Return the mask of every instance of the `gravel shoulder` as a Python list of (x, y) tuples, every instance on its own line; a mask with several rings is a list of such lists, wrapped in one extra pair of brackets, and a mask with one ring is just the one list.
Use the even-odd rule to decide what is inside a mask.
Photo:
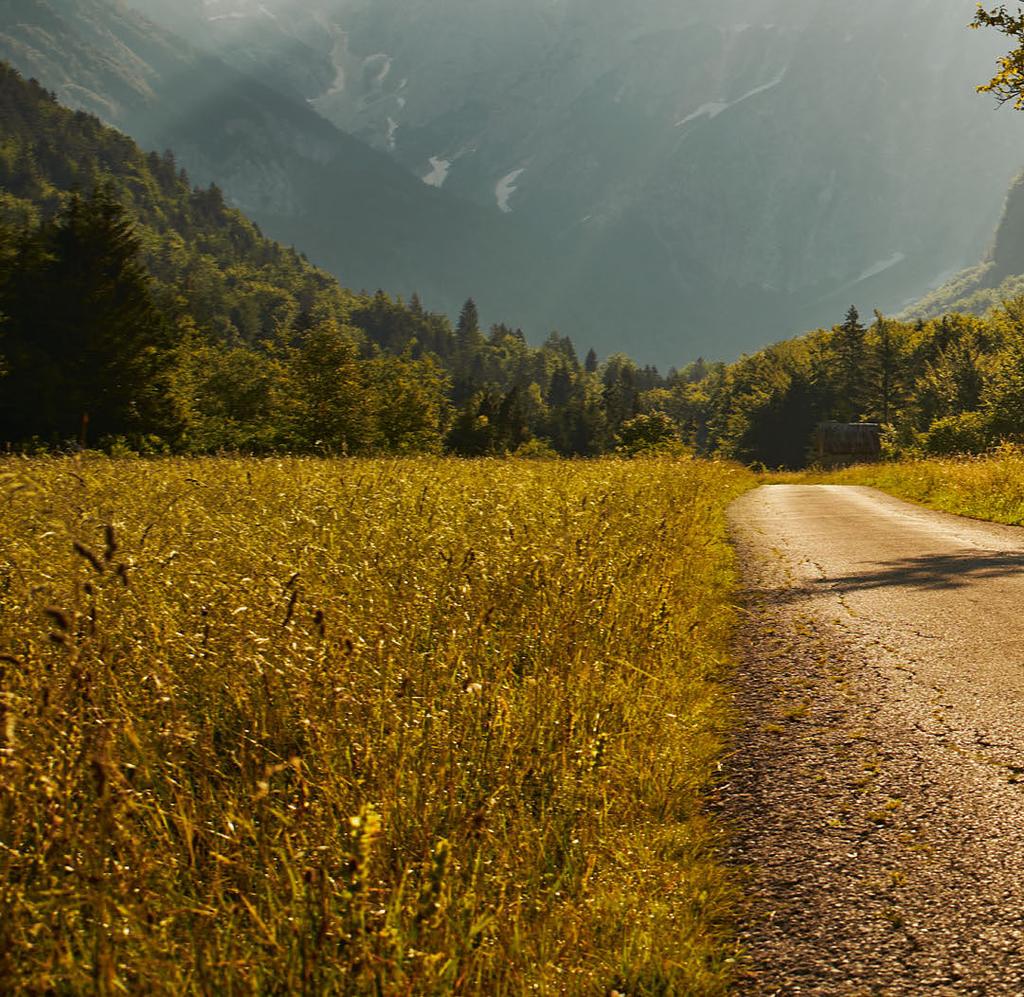
[(736, 706), (745, 730), (729, 763), (719, 806), (736, 828), (732, 860), (746, 871), (749, 904), (743, 940), (749, 955), (738, 989), (749, 994), (1024, 994), (1024, 530), (994, 526), (922, 510), (866, 488), (769, 486), (744, 496), (731, 509), (732, 532), (743, 564), (747, 589)]

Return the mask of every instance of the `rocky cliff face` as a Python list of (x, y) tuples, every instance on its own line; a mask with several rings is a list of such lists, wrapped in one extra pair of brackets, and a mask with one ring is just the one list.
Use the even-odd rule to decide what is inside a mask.
[(1024, 173), (1015, 178), (1007, 194), (1003, 210), (990, 245), (980, 261), (948, 278), (904, 310), (901, 317), (909, 319), (937, 317), (952, 312), (964, 312), (982, 315), (1010, 300), (1024, 295)]
[[(850, 304), (894, 310), (981, 254), (998, 219), (1005, 188), (1022, 164), (1024, 117), (998, 113), (973, 87), (988, 74), (999, 40), (966, 30), (972, 7), (935, 0), (872, 0), (840, 5), (811, 0), (518, 0), (190, 0), (183, 5), (131, 0), (242, 71), (262, 67), (263, 80), (379, 150), (427, 187), (474, 203), (500, 223), (483, 234), (440, 221), (434, 258), (460, 286), (457, 291), (419, 283), (443, 307), (472, 290), (489, 316), (523, 324), (534, 337), (554, 326), (603, 352), (625, 347), (643, 360), (679, 363), (699, 353), (723, 357), (810, 326), (835, 322)], [(384, 257), (376, 281), (403, 290), (415, 282), (415, 265), (395, 284)], [(468, 256), (445, 261), (444, 252), (479, 239)], [(233, 153), (241, 161), (255, 142)]]

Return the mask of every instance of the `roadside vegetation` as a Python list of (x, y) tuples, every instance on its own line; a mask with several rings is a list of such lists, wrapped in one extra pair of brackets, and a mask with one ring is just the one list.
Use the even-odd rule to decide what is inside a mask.
[(0, 465), (0, 986), (2, 992), (389, 993), (724, 993), (731, 975), (736, 887), (715, 856), (720, 832), (702, 806), (730, 719), (725, 691), (735, 575), (722, 517), (726, 503), (756, 479), (735, 466), (686, 460), (531, 461), (226, 459), (117, 460), (87, 456), (71, 459), (9, 459)]

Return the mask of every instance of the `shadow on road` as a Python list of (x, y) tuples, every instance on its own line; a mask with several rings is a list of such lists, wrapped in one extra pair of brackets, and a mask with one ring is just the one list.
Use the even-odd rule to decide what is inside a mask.
[(896, 587), (926, 590), (951, 590), (968, 586), (979, 580), (1024, 574), (1024, 554), (991, 552), (918, 556), (873, 565), (863, 571), (824, 579), (816, 583), (817, 588), (825, 587), (833, 591), (846, 592)]
[(840, 594), (861, 591), (892, 589), (909, 589), (923, 591), (951, 591), (968, 587), (980, 581), (1024, 576), (1024, 553), (981, 552), (957, 554), (926, 555), (870, 564), (860, 571), (796, 583), (792, 581), (780, 587), (747, 589), (746, 597), (752, 605), (762, 600), (775, 604), (793, 603), (826, 592)]

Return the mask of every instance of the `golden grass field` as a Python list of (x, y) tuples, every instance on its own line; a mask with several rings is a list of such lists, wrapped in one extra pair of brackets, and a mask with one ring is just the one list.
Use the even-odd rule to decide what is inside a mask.
[(975, 457), (937, 458), (868, 465), (860, 465), (834, 472), (773, 475), (770, 480), (864, 485), (876, 487), (902, 498), (954, 514), (1013, 525), (1024, 525), (1024, 450), (1013, 446), (1004, 446), (992, 454)]
[(722, 514), (727, 502), (755, 479), (731, 465), (675, 460), (625, 462), (209, 460), (120, 461), (99, 458), (7, 460), (0, 468), (0, 992), (504, 994), (718, 994), (726, 991), (736, 951), (730, 932), (738, 888), (715, 857), (722, 833), (702, 810), (729, 724), (726, 689), (735, 577)]

